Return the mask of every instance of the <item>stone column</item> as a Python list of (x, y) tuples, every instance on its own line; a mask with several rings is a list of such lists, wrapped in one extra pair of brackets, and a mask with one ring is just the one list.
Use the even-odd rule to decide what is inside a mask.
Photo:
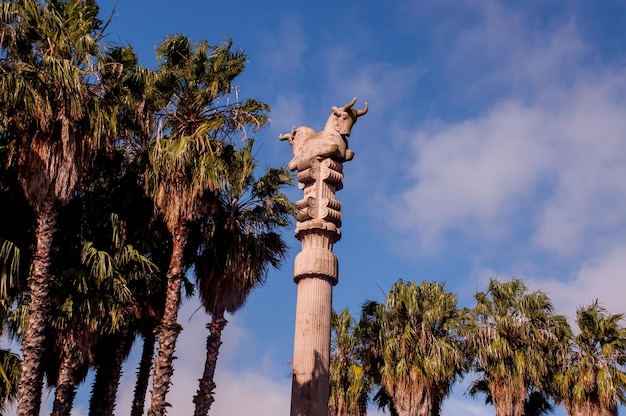
[(296, 203), (299, 211), (295, 237), (302, 242), (302, 250), (296, 257), (294, 267), (294, 280), (298, 285), (294, 347), (291, 416), (328, 416), (329, 381), (329, 368), (332, 298), (332, 288), (338, 281), (338, 261), (332, 250), (333, 244), (340, 239), (341, 204), (335, 199), (335, 192), (342, 187), (342, 164), (331, 159), (314, 158), (299, 164), (298, 180), (304, 191), (304, 198)]
[(342, 108), (334, 107), (323, 131), (317, 132), (308, 127), (294, 128), (290, 134), (281, 135), (280, 140), (290, 140), (295, 155), (288, 165), (291, 170), (297, 170), (299, 186), (304, 192), (304, 198), (296, 203), (298, 210), (295, 237), (302, 243), (302, 251), (295, 257), (294, 280), (298, 284), (295, 330), (292, 382), (291, 416), (328, 416), (330, 343), (331, 333), (332, 287), (338, 283), (338, 260), (332, 251), (333, 245), (341, 238), (341, 204), (334, 195), (343, 187), (343, 162), (351, 160), (355, 154), (348, 146), (347, 138), (350, 134), (352, 126), (360, 116), (367, 112), (367, 103), (363, 110), (353, 110), (356, 98)]

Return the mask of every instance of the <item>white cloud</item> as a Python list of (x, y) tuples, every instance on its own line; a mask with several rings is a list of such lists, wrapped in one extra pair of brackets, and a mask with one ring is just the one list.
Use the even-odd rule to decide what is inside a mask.
[(451, 227), (466, 227), (477, 228), (491, 235), (498, 234), (508, 210), (514, 209), (508, 205), (513, 197), (530, 189), (537, 176), (548, 162), (544, 160), (543, 143), (537, 140), (526, 140), (529, 136), (533, 137), (541, 125), (537, 112), (522, 107), (516, 103), (504, 103), (482, 118), (448, 126), (442, 130), (431, 133), (422, 131), (417, 136), (413, 151), (416, 159), (411, 174), (415, 181), (414, 185), (405, 191), (402, 200), (403, 210), (416, 214), (402, 217), (417, 229), (425, 242), (432, 239), (437, 234)]
[[(276, 371), (281, 365), (272, 361), (257, 343), (254, 332), (242, 325), (235, 316), (228, 317), (229, 323), (224, 330), (216, 372), (216, 382), (215, 401), (212, 406), (211, 415), (218, 416), (244, 415), (251, 414), (273, 415), (288, 414), (290, 406), (291, 388), (290, 368), (283, 363), (284, 372)], [(196, 311), (198, 303), (194, 300), (186, 302), (179, 312), (179, 321), (185, 327), (178, 340), (172, 385), (166, 401), (172, 404), (168, 414), (193, 414), (194, 408), (193, 399), (198, 387), (198, 380), (202, 375), (206, 351), (205, 347), (208, 331), (205, 326), (209, 319), (203, 310)], [(134, 346), (130, 357), (125, 364), (116, 404), (116, 414), (129, 414), (132, 402), (135, 384), (135, 373), (142, 344), (140, 340)], [(88, 414), (88, 406), (91, 384), (89, 379), (80, 386), (71, 416), (83, 416)], [(42, 414), (47, 414), (51, 412), (54, 399), (54, 389), (44, 391), (42, 399)], [(253, 367), (240, 369), (237, 365), (242, 355), (257, 357)], [(4, 414), (8, 416), (15, 416), (17, 412), (17, 405), (9, 405)], [(145, 408), (146, 412), (150, 403), (150, 391), (148, 390)], [(8, 343), (4, 339), (3, 346)]]
[(470, 24), (462, 25), (455, 39), (449, 40), (450, 45), (446, 58), (445, 68), (458, 79), (467, 83), (459, 94), (477, 95), (500, 88), (522, 95), (536, 92), (527, 88), (542, 88), (555, 83), (561, 85), (574, 79), (578, 75), (577, 68), (583, 63), (589, 47), (578, 34), (577, 20), (565, 10), (556, 18), (548, 18), (549, 13), (542, 14), (540, 10), (541, 6), (524, 3), (516, 6), (505, 2), (487, 0), (476, 2), (470, 2), (465, 5), (466, 13), (473, 17)]
[[(229, 322), (223, 333), (222, 344), (216, 371), (216, 382), (215, 401), (212, 406), (211, 414), (217, 416), (255, 414), (287, 414), (289, 410), (291, 381), (286, 365), (283, 378), (276, 379), (276, 363), (270, 362), (259, 348), (252, 331), (240, 324), (236, 315), (228, 318)], [(206, 353), (206, 339), (208, 332), (205, 326), (209, 319), (202, 309), (195, 312), (198, 302), (188, 300), (179, 312), (179, 321), (185, 327), (178, 340), (172, 385), (167, 399), (172, 405), (168, 414), (193, 414), (194, 406), (193, 399), (198, 387), (198, 380), (202, 375)], [(134, 375), (136, 362), (129, 362), (126, 366), (124, 376), (119, 390), (117, 410), (119, 414), (127, 414), (131, 406), (135, 379)], [(237, 360), (244, 353), (249, 354), (258, 354), (258, 360), (253, 368), (241, 369), (236, 367)], [(146, 409), (149, 405), (150, 393), (148, 391)]]
[(623, 294), (626, 289), (626, 244), (622, 244), (584, 263), (573, 278), (565, 280), (538, 278), (527, 279), (529, 286), (534, 290), (539, 289), (547, 293), (555, 306), (556, 311), (567, 316), (574, 325), (576, 309), (581, 306), (589, 306), (596, 298), (606, 308), (609, 313), (626, 313), (623, 298)]
[[(626, 208), (626, 149), (624, 139), (626, 132), (626, 70), (611, 68), (593, 72), (575, 64), (585, 50), (571, 23), (552, 32), (536, 34), (532, 37), (549, 36), (541, 43), (513, 39), (509, 53), (495, 38), (504, 30), (506, 38), (514, 38), (505, 28), (508, 22), (514, 28), (521, 25), (519, 18), (490, 1), (493, 5), (490, 19), (492, 28), (475, 29), (481, 32), (465, 36), (458, 45), (471, 45), (474, 51), (483, 43), (485, 48), (494, 47), (511, 66), (495, 66), (500, 77), (511, 82), (525, 77), (524, 85), (531, 92), (498, 100), (480, 116), (453, 123), (431, 122), (435, 127), (423, 127), (412, 136), (407, 157), (415, 162), (409, 175), (412, 183), (401, 192), (394, 216), (401, 227), (409, 226), (425, 246), (442, 241), (451, 230), (484, 242), (494, 242), (529, 228), (531, 235), (528, 242), (533, 247), (562, 256), (573, 256), (598, 244), (612, 244), (625, 238), (626, 221), (622, 215)], [(555, 81), (568, 65), (568, 74), (576, 74), (569, 82)]]
[(211, 414), (217, 416), (246, 415), (258, 414), (269, 415), (284, 415), (289, 413), (291, 394), (291, 378), (286, 376), (283, 380), (273, 380), (256, 369), (249, 372), (225, 372), (217, 379), (216, 400), (212, 408)]

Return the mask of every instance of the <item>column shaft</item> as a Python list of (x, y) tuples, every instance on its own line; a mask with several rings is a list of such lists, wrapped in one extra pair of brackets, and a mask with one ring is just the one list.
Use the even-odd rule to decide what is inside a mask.
[(291, 416), (328, 416), (329, 379), (330, 335), (330, 328), (332, 297), (332, 286), (328, 280), (314, 277), (301, 279), (298, 283), (298, 291), (294, 346)]

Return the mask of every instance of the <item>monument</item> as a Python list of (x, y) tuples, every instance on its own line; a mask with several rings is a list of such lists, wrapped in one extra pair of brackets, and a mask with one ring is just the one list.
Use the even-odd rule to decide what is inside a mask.
[(287, 166), (291, 170), (297, 170), (298, 187), (304, 191), (304, 198), (296, 202), (298, 210), (295, 236), (302, 244), (301, 252), (296, 256), (294, 264), (294, 280), (298, 286), (296, 313), (292, 382), (291, 416), (328, 416), (330, 346), (332, 299), (332, 287), (338, 283), (338, 261), (332, 251), (333, 245), (341, 238), (341, 204), (334, 195), (343, 187), (343, 163), (352, 159), (355, 153), (349, 148), (347, 138), (355, 121), (368, 111), (367, 102), (361, 111), (352, 108), (356, 102), (355, 97), (351, 102), (340, 108), (334, 106), (324, 129), (318, 133), (306, 126), (292, 129), (291, 133), (280, 135), (280, 140), (288, 140), (292, 146), (294, 156)]

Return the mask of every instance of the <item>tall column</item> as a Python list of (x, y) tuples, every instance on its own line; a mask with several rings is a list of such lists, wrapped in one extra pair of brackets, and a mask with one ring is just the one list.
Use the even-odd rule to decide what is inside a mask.
[(340, 109), (334, 107), (324, 130), (316, 133), (308, 127), (294, 128), (290, 134), (280, 135), (281, 140), (289, 140), (294, 150), (294, 157), (288, 166), (293, 170), (297, 170), (299, 186), (304, 192), (304, 198), (296, 203), (298, 210), (295, 237), (302, 243), (302, 251), (295, 257), (294, 270), (294, 280), (298, 286), (295, 329), (292, 382), (291, 416), (328, 416), (330, 343), (331, 331), (332, 287), (338, 283), (338, 260), (332, 251), (333, 245), (341, 238), (341, 204), (334, 195), (343, 187), (343, 162), (351, 160), (354, 154), (348, 147), (347, 138), (356, 119), (367, 112), (367, 103), (363, 110), (352, 110), (355, 100)]
[(302, 250), (296, 257), (294, 267), (294, 280), (298, 285), (294, 347), (291, 415), (295, 416), (328, 415), (330, 338), (330, 330), (332, 303), (332, 288), (338, 281), (338, 261), (332, 250), (333, 244), (340, 239), (341, 204), (335, 199), (335, 192), (342, 187), (342, 165), (331, 159), (313, 158), (299, 166), (298, 180), (304, 189), (304, 198), (296, 203), (299, 211), (295, 237), (302, 242)]

